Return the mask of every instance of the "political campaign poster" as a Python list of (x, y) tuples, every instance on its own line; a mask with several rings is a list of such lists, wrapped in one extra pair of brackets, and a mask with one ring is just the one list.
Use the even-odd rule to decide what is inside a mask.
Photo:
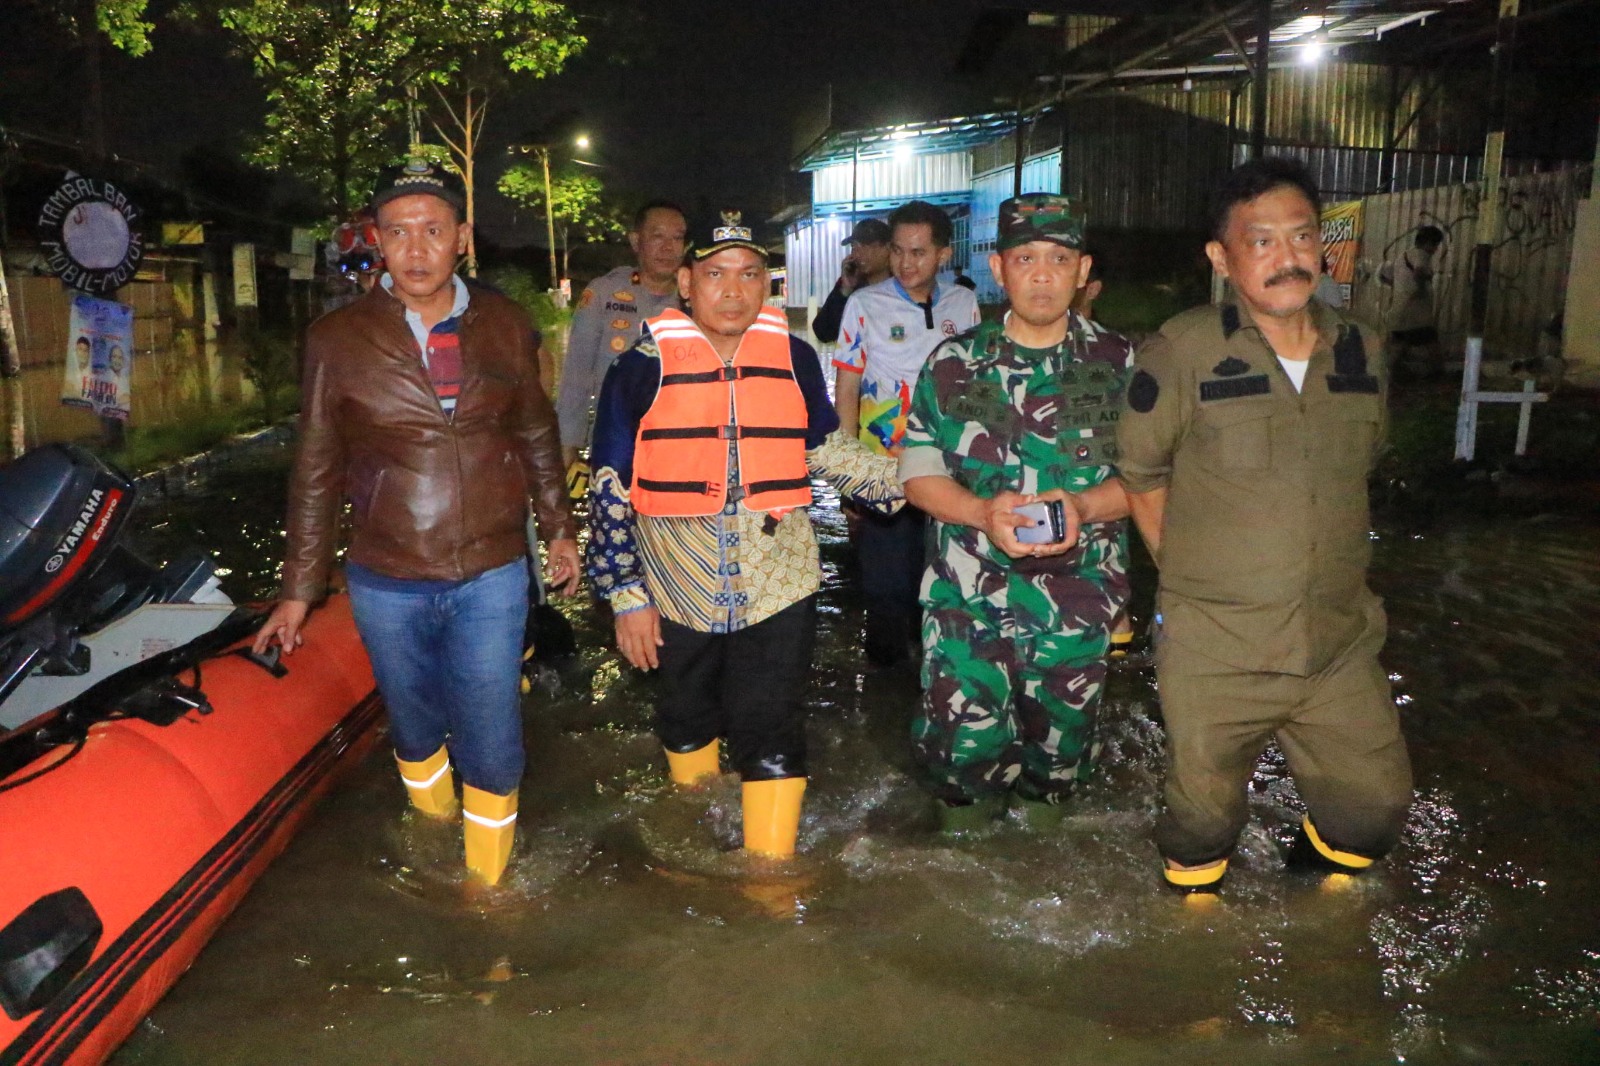
[(71, 299), (70, 326), (61, 403), (91, 410), (99, 417), (127, 421), (130, 413), (133, 346), (133, 308), (127, 305), (76, 293)]
[(1352, 284), (1355, 280), (1362, 230), (1362, 202), (1358, 200), (1325, 205), (1322, 210), (1320, 230), (1325, 272), (1339, 288), (1342, 299), (1340, 306), (1350, 306)]

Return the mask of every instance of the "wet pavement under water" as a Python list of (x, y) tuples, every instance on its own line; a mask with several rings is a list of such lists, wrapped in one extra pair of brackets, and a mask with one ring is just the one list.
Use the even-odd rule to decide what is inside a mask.
[[(650, 680), (622, 664), (585, 600), (562, 601), (582, 644), (579, 660), (526, 702), (528, 769), (521, 795), (521, 836), (504, 886), (475, 894), (460, 879), (459, 829), (423, 823), (407, 812), (389, 752), (381, 747), (337, 789), (113, 1062), (118, 1064), (391, 1063), (755, 1064), (872, 1063), (1600, 1063), (1600, 792), (1595, 605), (1600, 604), (1600, 522), (1590, 518), (1482, 513), (1417, 522), (1380, 518), (1372, 582), (1388, 602), (1392, 634), (1385, 654), (1416, 766), (1417, 797), (1401, 847), (1371, 874), (1338, 887), (1286, 873), (1279, 856), (1301, 807), (1275, 751), (1264, 755), (1251, 789), (1253, 813), (1220, 904), (1189, 906), (1160, 889), (1150, 831), (1159, 800), (1161, 728), (1152, 678), (1136, 671), (1115, 675), (1101, 716), (1102, 768), (1059, 829), (1042, 835), (1011, 821), (972, 839), (939, 838), (912, 772), (905, 736), (918, 685), (913, 671), (868, 671), (861, 650), (862, 614), (836, 500), (815, 507), (826, 571), (809, 719), (813, 772), (797, 860), (777, 870), (753, 868), (738, 852), (738, 783), (729, 777), (702, 794), (673, 793), (650, 731)], [(202, 543), (233, 569), (226, 584), (236, 597), (270, 596), (279, 553), (286, 449), (272, 448), (211, 473), (196, 492), (144, 505), (149, 553)]]

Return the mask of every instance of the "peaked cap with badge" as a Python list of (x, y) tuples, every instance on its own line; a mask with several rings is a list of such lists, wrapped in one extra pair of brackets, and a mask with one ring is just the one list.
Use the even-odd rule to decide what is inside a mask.
[(380, 179), (371, 200), (370, 206), (374, 215), (383, 204), (402, 197), (420, 194), (433, 195), (451, 205), (456, 211), (459, 219), (465, 219), (465, 194), (459, 177), (447, 169), (421, 158), (413, 157), (404, 164), (386, 171)]
[(751, 228), (742, 224), (742, 211), (723, 211), (721, 215), (722, 225), (712, 228), (710, 240), (698, 243), (691, 252), (692, 258), (697, 262), (730, 248), (744, 248), (757, 254), (765, 262), (769, 254), (766, 248), (755, 241)]

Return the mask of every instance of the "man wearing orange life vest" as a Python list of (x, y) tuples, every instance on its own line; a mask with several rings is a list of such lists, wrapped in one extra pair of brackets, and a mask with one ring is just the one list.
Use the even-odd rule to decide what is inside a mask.
[(859, 501), (890, 514), (903, 503), (893, 458), (873, 455), (849, 434), (840, 433), (815, 350), (789, 334), (783, 313), (763, 306), (769, 283), (765, 252), (734, 213), (723, 213), (724, 223), (690, 253), (677, 278), (690, 314), (668, 309), (646, 323), (649, 335), (612, 365), (600, 392), (593, 439), (589, 573), (613, 608), (619, 649), (632, 665), (663, 674), (656, 724), (674, 783), (687, 786), (719, 772), (720, 740), (727, 738), (729, 763), (743, 780), (744, 847), (754, 853), (784, 858), (794, 851), (806, 778), (802, 704), (815, 630), (815, 593), (820, 583), (817, 543), (808, 516), (811, 476), (823, 477)]

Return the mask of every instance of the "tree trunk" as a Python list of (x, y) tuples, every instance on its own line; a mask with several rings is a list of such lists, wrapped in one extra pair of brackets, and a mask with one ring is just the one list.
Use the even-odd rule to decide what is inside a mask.
[(349, 216), (348, 179), (350, 163), (346, 139), (344, 115), (336, 113), (333, 117), (333, 157), (331, 161), (333, 184), (332, 192), (336, 218), (344, 222)]
[(473, 91), (469, 88), (466, 94), (462, 148), (462, 170), (465, 189), (466, 220), (470, 227), (468, 235), (466, 264), (469, 277), (477, 278), (478, 271), (475, 238), (475, 172), (474, 161), (476, 145), (473, 105)]
[(77, 0), (77, 26), (79, 41), (83, 51), (83, 135), (88, 151), (96, 162), (103, 160), (107, 154), (104, 118), (101, 43), (97, 15), (97, 0)]

